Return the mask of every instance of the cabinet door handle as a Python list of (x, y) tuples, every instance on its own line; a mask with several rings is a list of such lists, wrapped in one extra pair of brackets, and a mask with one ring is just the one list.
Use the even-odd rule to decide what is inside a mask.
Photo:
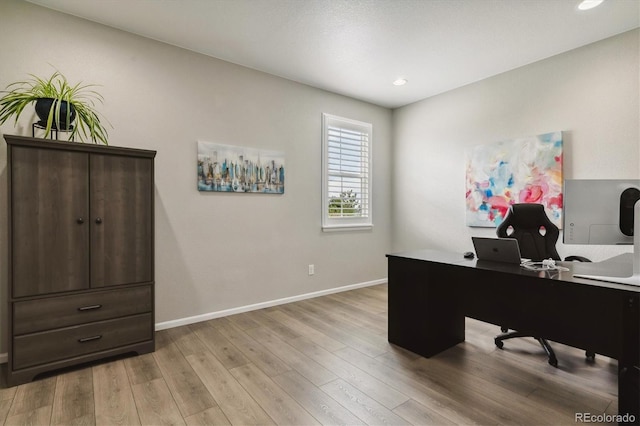
[(84, 218), (80, 217), (78, 219), (77, 217), (77, 221), (76, 219), (77, 224), (83, 224), (84, 222)]
[(96, 305), (92, 305), (80, 307), (79, 306), (78, 311), (87, 311), (99, 309), (103, 306), (100, 304), (94, 304)]
[(94, 336), (77, 339), (79, 343), (84, 343), (92, 341), (101, 339), (102, 337), (102, 335), (98, 335)]
[(97, 224), (101, 224), (103, 222), (102, 218), (98, 217), (95, 219), (95, 223)]

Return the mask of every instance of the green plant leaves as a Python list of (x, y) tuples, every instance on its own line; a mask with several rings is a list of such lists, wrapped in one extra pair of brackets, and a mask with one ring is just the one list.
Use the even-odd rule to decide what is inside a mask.
[[(5, 94), (0, 98), (0, 125), (13, 116), (16, 124), (25, 107), (41, 98), (52, 98), (58, 102), (53, 102), (49, 116), (46, 123), (45, 132), (45, 138), (49, 136), (52, 130), (57, 129), (57, 123), (61, 123), (61, 116), (60, 109), (63, 101), (73, 105), (77, 114), (73, 128), (69, 133), (69, 141), (77, 137), (82, 141), (89, 140), (94, 143), (102, 143), (108, 146), (108, 133), (101, 120), (100, 115), (95, 109), (96, 102), (103, 103), (104, 99), (101, 94), (94, 90), (95, 85), (78, 83), (74, 85), (69, 84), (65, 76), (56, 70), (49, 78), (44, 79), (30, 74), (31, 79), (24, 81), (15, 82), (7, 86), (6, 91), (0, 92)], [(69, 129), (71, 124), (67, 115), (65, 128)]]

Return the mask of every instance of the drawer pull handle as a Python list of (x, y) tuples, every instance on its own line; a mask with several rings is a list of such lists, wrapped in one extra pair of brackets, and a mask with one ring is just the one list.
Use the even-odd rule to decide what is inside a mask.
[(101, 339), (102, 337), (102, 335), (97, 335), (95, 336), (94, 336), (83, 338), (78, 339), (79, 344), (80, 343), (84, 343), (92, 341)]
[(87, 311), (99, 309), (103, 306), (100, 304), (94, 304), (96, 305), (92, 305), (80, 307), (79, 306), (78, 311)]

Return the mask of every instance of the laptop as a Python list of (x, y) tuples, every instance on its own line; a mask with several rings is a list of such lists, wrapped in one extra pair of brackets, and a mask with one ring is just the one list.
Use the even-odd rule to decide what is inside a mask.
[(520, 264), (522, 260), (517, 239), (509, 238), (495, 238), (471, 237), (478, 260)]

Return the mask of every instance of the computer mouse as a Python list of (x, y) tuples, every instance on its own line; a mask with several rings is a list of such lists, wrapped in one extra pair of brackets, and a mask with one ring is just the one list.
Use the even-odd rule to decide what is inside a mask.
[(468, 251), (464, 253), (463, 256), (466, 259), (473, 259), (475, 256), (473, 252)]

